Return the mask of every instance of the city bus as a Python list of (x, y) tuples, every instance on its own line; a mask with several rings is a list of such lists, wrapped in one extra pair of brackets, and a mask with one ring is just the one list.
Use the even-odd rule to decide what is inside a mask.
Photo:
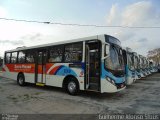
[(151, 73), (153, 73), (157, 72), (155, 66), (155, 62), (153, 60), (149, 60), (149, 66)]
[(133, 52), (134, 59), (135, 73), (135, 78), (136, 80), (141, 78), (140, 70), (140, 66), (139, 57), (137, 53), (135, 52)]
[(147, 75), (150, 75), (151, 73), (149, 69), (149, 60), (145, 57), (146, 69)]
[(26, 85), (26, 83), (32, 83), (41, 86), (52, 86), (65, 88), (68, 93), (72, 95), (76, 95), (79, 90), (93, 91), (103, 93), (110, 93), (117, 92), (125, 88), (125, 81), (124, 74), (125, 76), (124, 67), (121, 43), (118, 39), (112, 36), (103, 34), (104, 35), (99, 35), (77, 39), (59, 42), (48, 44), (36, 46), (28, 47), (20, 47), (16, 49), (12, 50), (5, 51), (4, 58), (3, 73), (4, 77), (16, 80), (19, 85), (22, 86)]
[(139, 54), (140, 64), (140, 68), (141, 78), (148, 76), (146, 75), (145, 66), (145, 61), (144, 56), (140, 55)]
[(126, 48), (123, 49), (123, 55), (125, 66), (125, 74), (126, 84), (129, 85), (131, 85), (134, 81), (135, 83), (136, 78), (135, 80), (135, 71), (134, 58), (133, 53), (131, 48), (126, 47)]
[(148, 66), (147, 58), (143, 56), (142, 58), (143, 60), (143, 69), (145, 76), (148, 76), (149, 75)]

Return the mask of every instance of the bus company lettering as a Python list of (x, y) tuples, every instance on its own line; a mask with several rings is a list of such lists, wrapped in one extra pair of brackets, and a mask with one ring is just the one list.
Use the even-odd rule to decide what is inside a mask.
[(31, 69), (31, 65), (15, 65), (14, 68), (17, 69)]

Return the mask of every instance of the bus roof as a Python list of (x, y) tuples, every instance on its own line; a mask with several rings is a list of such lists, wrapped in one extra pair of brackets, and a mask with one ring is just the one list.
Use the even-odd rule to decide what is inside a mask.
[(25, 50), (33, 49), (47, 47), (55, 45), (61, 45), (74, 42), (80, 42), (84, 41), (93, 40), (97, 39), (103, 41), (101, 42), (105, 42), (105, 36), (107, 36), (114, 37), (106, 34), (101, 34), (103, 35), (98, 35), (87, 37), (80, 38), (76, 39), (68, 40), (57, 42), (45, 44), (39, 45), (34, 46), (26, 47), (25, 46), (19, 47), (15, 49), (4, 51), (7, 52), (11, 52)]

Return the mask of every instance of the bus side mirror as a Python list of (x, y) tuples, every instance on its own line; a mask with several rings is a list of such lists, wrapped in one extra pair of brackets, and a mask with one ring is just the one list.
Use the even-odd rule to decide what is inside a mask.
[(109, 50), (110, 46), (109, 44), (105, 44), (105, 54), (108, 55), (109, 54)]

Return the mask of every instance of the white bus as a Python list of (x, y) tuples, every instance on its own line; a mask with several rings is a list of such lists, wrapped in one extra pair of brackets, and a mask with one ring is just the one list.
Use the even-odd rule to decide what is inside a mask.
[(130, 85), (134, 82), (136, 81), (136, 71), (135, 66), (134, 53), (131, 48), (126, 47), (126, 48), (123, 49), (123, 55), (125, 66), (125, 73), (126, 85)]
[(3, 68), (3, 76), (17, 81), (20, 86), (24, 86), (27, 83), (33, 83), (40, 86), (51, 86), (62, 87), (66, 89), (69, 94), (74, 95), (80, 90), (96, 91), (102, 93), (106, 92), (110, 93), (119, 91), (125, 89), (124, 66), (122, 52), (121, 44), (119, 40), (114, 37), (107, 35), (99, 35), (95, 36), (77, 39), (60, 42), (30, 47), (23, 47), (12, 50), (5, 51), (4, 61)]

